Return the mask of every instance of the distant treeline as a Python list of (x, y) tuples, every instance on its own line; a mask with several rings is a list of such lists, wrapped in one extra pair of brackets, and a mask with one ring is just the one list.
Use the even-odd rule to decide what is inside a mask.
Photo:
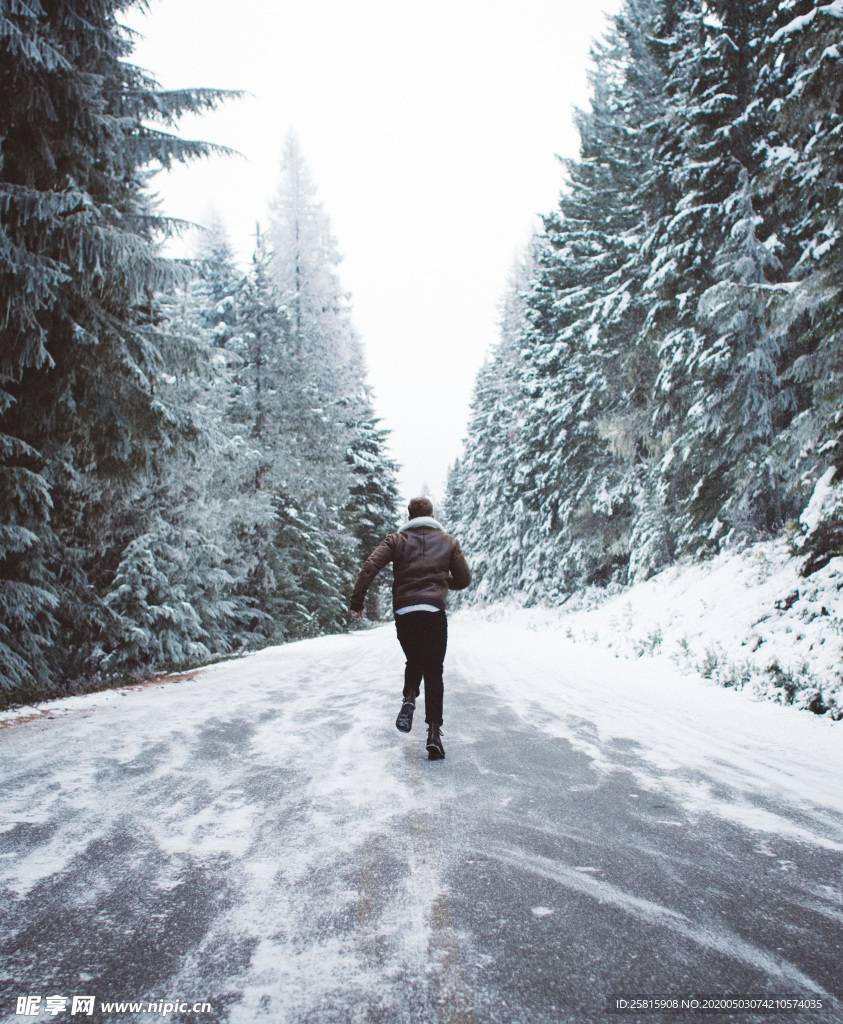
[(816, 4), (802, 0), (628, 0), (593, 54), (591, 107), (578, 115), (580, 157), (567, 163), (561, 197), (517, 272), (503, 312), (501, 339), (478, 377), (466, 447), (450, 476), (446, 514), (473, 557), (481, 600), (520, 591), (528, 598), (554, 599), (582, 585), (644, 579), (681, 556), (701, 558), (727, 544), (772, 535), (798, 518), (819, 481), (820, 487), (802, 542), (808, 573), (843, 551), (843, 438), (843, 3)]
[(258, 235), (249, 272), (239, 270), (220, 226), (211, 226), (194, 261), (178, 262), (163, 257), (160, 244), (176, 226), (158, 213), (147, 187), (154, 169), (211, 154), (213, 147), (173, 136), (180, 115), (213, 107), (227, 96), (210, 90), (164, 91), (130, 62), (131, 36), (115, 20), (129, 0), (58, 0), (52, 3), (0, 1), (0, 643), (0, 704), (76, 691), (271, 643), (344, 628), (346, 601), (356, 568), (396, 520), (395, 470), (372, 408), (361, 354), (338, 277), (336, 247), (294, 138), (285, 147), (280, 187), (266, 238)]

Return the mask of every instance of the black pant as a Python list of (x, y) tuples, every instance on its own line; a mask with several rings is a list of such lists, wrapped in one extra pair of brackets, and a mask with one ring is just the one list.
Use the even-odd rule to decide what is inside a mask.
[(443, 689), (443, 665), (447, 644), (447, 618), (445, 612), (414, 611), (395, 616), (398, 639), (406, 657), (404, 698), (415, 701), (424, 678), (426, 722), (442, 725)]

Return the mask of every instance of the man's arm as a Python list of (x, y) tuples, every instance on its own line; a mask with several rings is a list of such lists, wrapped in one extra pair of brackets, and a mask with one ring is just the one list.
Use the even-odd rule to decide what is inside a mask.
[(374, 578), (394, 556), (396, 539), (396, 534), (390, 534), (369, 557), (364, 564), (359, 574), (352, 593), (349, 604), (352, 617), (358, 618), (362, 616), (366, 594)]
[(449, 590), (461, 590), (467, 588), (471, 582), (472, 576), (458, 541), (456, 541), (455, 546), (452, 552), (449, 568), (448, 585)]

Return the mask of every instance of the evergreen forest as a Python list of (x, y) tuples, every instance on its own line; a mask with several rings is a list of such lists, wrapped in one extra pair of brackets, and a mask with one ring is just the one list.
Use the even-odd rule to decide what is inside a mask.
[[(270, 218), (256, 230), (249, 267), (240, 266), (220, 220), (206, 227), (193, 259), (170, 259), (164, 243), (185, 226), (161, 214), (150, 185), (159, 171), (221, 152), (177, 134), (179, 119), (237, 97), (212, 89), (167, 91), (131, 61), (133, 36), (118, 20), (137, 0), (0, 0), (0, 704), (72, 693), (347, 627), (346, 602), (359, 564), (397, 520), (396, 468), (375, 410), (328, 219), (297, 141), (287, 138)], [(563, 162), (559, 200), (517, 264), (501, 308), (500, 339), (478, 375), (465, 447), (450, 470), (442, 517), (466, 550), (476, 581), (465, 600), (562, 601), (581, 587), (632, 584), (681, 559), (699, 559), (788, 530), (809, 575), (843, 552), (843, 0), (626, 0), (592, 53), (590, 106), (577, 114), (580, 156)], [(378, 619), (385, 580), (370, 594), (369, 617)]]
[[(166, 91), (131, 61), (132, 35), (118, 20), (134, 0), (0, 0), (0, 509), (0, 704), (78, 692), (272, 644), (346, 628), (347, 598), (360, 563), (395, 522), (397, 490), (385, 432), (374, 413), (361, 350), (337, 271), (340, 256), (296, 138), (287, 138), (270, 222), (257, 232), (249, 269), (239, 267), (221, 224), (210, 225), (194, 260), (169, 259), (163, 243), (182, 226), (160, 214), (149, 187), (156, 171), (214, 154), (214, 147), (175, 134), (181, 115), (211, 108), (234, 96), (208, 89)], [(373, 592), (368, 613), (377, 618), (379, 593)]]
[[(843, 552), (843, 107), (843, 3), (805, 0), (626, 0), (593, 54), (591, 107), (578, 113), (579, 157), (565, 162), (559, 200), (514, 271), (502, 308), (499, 341), (478, 375), (465, 448), (449, 473), (446, 513), (472, 559), (478, 583), (467, 600), (490, 600), (516, 592), (524, 601), (562, 601), (583, 585), (623, 585), (647, 578), (679, 559), (704, 559), (730, 545), (744, 545), (788, 530), (809, 575)], [(799, 519), (814, 493), (819, 514)]]

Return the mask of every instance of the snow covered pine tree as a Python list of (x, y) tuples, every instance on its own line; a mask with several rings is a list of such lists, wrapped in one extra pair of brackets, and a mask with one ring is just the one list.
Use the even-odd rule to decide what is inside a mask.
[(51, 693), (94, 678), (109, 644), (119, 639), (119, 618), (104, 602), (115, 571), (132, 537), (124, 518), (123, 498), (156, 449), (170, 447), (187, 427), (186, 419), (160, 400), (155, 383), (182, 354), (167, 349), (146, 312), (152, 295), (177, 281), (177, 268), (159, 254), (158, 242), (172, 226), (156, 213), (146, 187), (151, 168), (206, 155), (213, 147), (180, 139), (151, 125), (173, 126), (181, 114), (214, 107), (225, 94), (214, 90), (163, 91), (127, 60), (133, 44), (117, 19), (130, 0), (57, 0), (53, 3), (0, 1), (0, 270), (2, 422), (3, 546), (0, 550), (0, 685), (5, 697)]

